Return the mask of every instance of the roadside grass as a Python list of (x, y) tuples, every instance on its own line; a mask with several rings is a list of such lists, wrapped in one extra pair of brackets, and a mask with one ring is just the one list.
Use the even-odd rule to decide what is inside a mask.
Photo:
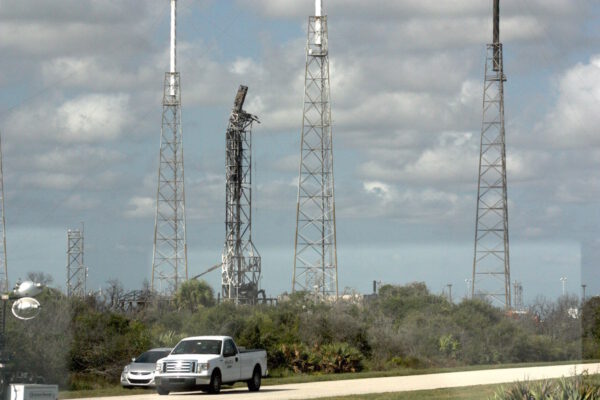
[[(494, 399), (496, 394), (503, 392), (512, 387), (515, 383), (504, 383), (506, 384), (483, 385), (469, 386), (467, 387), (416, 391), (358, 395), (345, 396), (321, 398), (320, 400), (426, 400), (435, 399), (458, 400), (469, 400)], [(600, 374), (585, 376), (587, 382), (596, 386), (600, 386)], [(542, 381), (528, 381), (527, 384), (534, 384)], [(561, 378), (549, 380), (555, 382)]]
[[(481, 365), (447, 368), (422, 368), (417, 369), (401, 368), (384, 371), (370, 371), (355, 373), (327, 374), (295, 374), (285, 375), (280, 371), (274, 371), (275, 376), (271, 376), (263, 379), (262, 386), (269, 386), (296, 383), (304, 383), (326, 381), (402, 376), (468, 371), (511, 368), (544, 366), (580, 363), (595, 363), (599, 360), (586, 360), (584, 361), (570, 361), (535, 363), (524, 363), (493, 365)], [(459, 399), (481, 399), (484, 393), (478, 391), (486, 388), (488, 386), (475, 386), (474, 393), (475, 397), (463, 397), (469, 395), (469, 388), (445, 389), (420, 392), (409, 392), (374, 395), (364, 395), (368, 396), (414, 396), (412, 397), (352, 397), (334, 398), (351, 400), (364, 398), (377, 400), (400, 399)], [(155, 389), (125, 389), (118, 385), (88, 390), (64, 391), (59, 392), (59, 399), (87, 398), (94, 397), (122, 396), (153, 393)], [(494, 394), (493, 389), (500, 385), (490, 385), (491, 391), (488, 397)], [(421, 396), (427, 396), (430, 391), (434, 397), (413, 397), (417, 394)], [(232, 387), (244, 387), (246, 383), (237, 383)], [(460, 394), (453, 398), (455, 392)], [(592, 374), (597, 371), (591, 371)]]
[(465, 366), (446, 368), (399, 368), (383, 371), (368, 371), (356, 373), (324, 374), (295, 374), (288, 372), (289, 375), (279, 375), (280, 371), (274, 371), (273, 376), (263, 379), (263, 385), (277, 385), (293, 383), (303, 383), (325, 381), (356, 379), (399, 376), (405, 376), (455, 372), (496, 369), (533, 367), (574, 364), (587, 364), (598, 363), (598, 360), (591, 360), (579, 361), (573, 360), (569, 361), (529, 363), (520, 363)]
[(124, 389), (119, 385), (117, 386), (112, 386), (99, 389), (82, 390), (64, 391), (59, 391), (59, 399), (89, 398), (94, 397), (123, 396), (143, 394), (155, 393), (155, 389), (145, 389), (141, 388), (129, 389)]
[(431, 400), (445, 399), (450, 400), (478, 400), (492, 398), (501, 385), (481, 385), (458, 388), (430, 390), (390, 393), (370, 394), (349, 396), (322, 398), (319, 400)]

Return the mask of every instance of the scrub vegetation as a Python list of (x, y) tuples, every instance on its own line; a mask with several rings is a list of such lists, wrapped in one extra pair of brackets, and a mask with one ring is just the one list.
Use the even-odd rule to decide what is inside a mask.
[(432, 294), (422, 282), (402, 286), (382, 286), (376, 296), (331, 304), (315, 302), (309, 294), (295, 293), (275, 305), (243, 306), (216, 303), (213, 291), (205, 282), (189, 281), (184, 283), (172, 302), (150, 302), (144, 306), (119, 302), (123, 291), (117, 281), (110, 281), (102, 297), (98, 295), (80, 299), (68, 299), (56, 290), (46, 289), (39, 299), (44, 307), (38, 318), (28, 321), (7, 318), (7, 349), (12, 353), (15, 370), (25, 372), (32, 380), (60, 384), (63, 389), (76, 390), (95, 389), (117, 384), (123, 366), (133, 357), (152, 347), (172, 346), (185, 336), (219, 334), (232, 335), (241, 347), (267, 349), (270, 376), (287, 377), (303, 374), (344, 374), (362, 371), (379, 371), (454, 368), (479, 365), (594, 359), (600, 358), (600, 297), (594, 297), (581, 304), (578, 299), (565, 296), (554, 302), (540, 298), (524, 314), (508, 313), (480, 300), (463, 300), (459, 303), (451, 303), (443, 296)]

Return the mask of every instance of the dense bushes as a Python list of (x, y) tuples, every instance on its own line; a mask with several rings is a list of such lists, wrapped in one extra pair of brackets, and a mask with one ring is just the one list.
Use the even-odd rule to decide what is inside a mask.
[(310, 347), (303, 344), (287, 345), (281, 345), (280, 350), (276, 352), (281, 358), (282, 364), (291, 369), (296, 373), (309, 373), (313, 372), (332, 373), (358, 372), (363, 369), (363, 355), (355, 348), (345, 343), (334, 343), (330, 344), (318, 345)]
[(508, 315), (503, 311), (479, 300), (464, 300), (458, 304), (451, 304), (444, 297), (431, 294), (423, 283), (402, 286), (383, 286), (377, 296), (359, 304), (340, 302), (334, 304), (316, 303), (299, 292), (273, 306), (235, 306), (231, 304), (214, 305), (213, 292), (204, 284), (187, 284), (171, 304), (155, 304), (127, 313), (111, 310), (109, 305), (94, 298), (70, 301), (56, 291), (46, 290), (40, 299), (45, 307), (39, 317), (31, 321), (9, 319), (7, 344), (12, 353), (18, 370), (44, 377), (46, 381), (83, 388), (103, 383), (116, 383), (122, 367), (132, 357), (151, 347), (172, 346), (185, 336), (219, 334), (233, 336), (241, 347), (267, 349), (269, 368), (272, 373), (325, 373), (354, 372), (367, 369), (407, 368), (576, 359), (582, 354), (586, 357), (600, 357), (600, 299), (592, 298), (584, 305), (577, 319), (568, 313), (576, 305), (576, 299), (562, 298), (557, 302), (538, 301), (526, 315)]

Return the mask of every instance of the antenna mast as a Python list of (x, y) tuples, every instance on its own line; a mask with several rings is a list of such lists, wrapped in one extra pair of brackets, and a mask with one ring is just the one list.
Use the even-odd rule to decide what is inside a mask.
[(176, 0), (171, 0), (170, 61), (170, 70), (165, 75), (164, 81), (161, 135), (155, 222), (151, 289), (164, 295), (170, 297), (176, 292), (181, 282), (188, 279), (187, 262), (187, 253), (185, 213), (184, 171), (181, 119), (180, 76), (176, 69)]
[(330, 99), (327, 16), (323, 14), (322, 0), (315, 0), (315, 16), (309, 16), (305, 80), (305, 88), (298, 188), (297, 217), (295, 240), (294, 269), (292, 291), (302, 291), (313, 293), (320, 299), (338, 299), (338, 282), (334, 191), (333, 158)]
[(507, 309), (511, 309), (511, 289), (510, 274), (506, 163), (504, 112), (504, 93), (503, 84), (506, 80), (503, 69), (502, 45), (499, 39), (499, 0), (494, 0), (493, 43), (487, 45), (487, 51), (484, 82), (482, 123), (479, 168), (474, 255), (471, 292), (472, 298), (478, 297), (487, 299)]

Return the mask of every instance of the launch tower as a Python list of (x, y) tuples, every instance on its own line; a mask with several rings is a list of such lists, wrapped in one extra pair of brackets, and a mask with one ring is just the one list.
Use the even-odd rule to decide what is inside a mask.
[(158, 186), (157, 190), (151, 287), (153, 291), (157, 292), (169, 297), (175, 293), (182, 282), (188, 279), (185, 206), (183, 145), (182, 139), (181, 120), (180, 76), (176, 69), (176, 0), (171, 0), (170, 65), (170, 70), (165, 75), (164, 82), (162, 120), (160, 148), (160, 158), (158, 174)]
[(308, 18), (308, 36), (306, 50), (305, 86), (301, 140), (301, 151), (298, 186), (295, 241), (294, 267), (292, 291), (304, 291), (312, 293), (322, 299), (338, 299), (338, 281), (334, 189), (333, 158), (331, 119), (327, 16), (323, 14), (322, 0), (315, 0), (315, 15)]
[(502, 44), (499, 39), (499, 0), (493, 0), (493, 43), (487, 45), (487, 51), (484, 80), (483, 105), (476, 218), (475, 239), (471, 293), (473, 298), (484, 298), (507, 309), (511, 308), (511, 288), (510, 275), (506, 164), (504, 109), (504, 93), (503, 84), (506, 80), (503, 70)]

